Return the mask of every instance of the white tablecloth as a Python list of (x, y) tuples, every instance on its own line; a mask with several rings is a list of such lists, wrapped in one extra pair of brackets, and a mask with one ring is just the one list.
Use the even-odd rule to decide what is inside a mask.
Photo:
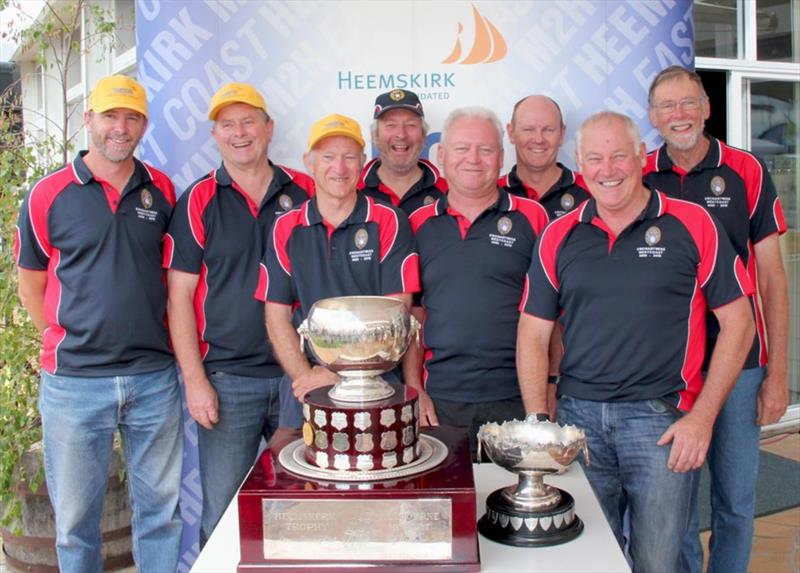
[[(577, 515), (584, 521), (584, 531), (575, 540), (562, 545), (539, 548), (521, 548), (502, 545), (478, 535), (482, 572), (510, 572), (623, 573), (631, 571), (615, 540), (580, 466), (576, 463), (563, 475), (547, 476), (546, 481), (571, 493), (575, 500)], [(227, 509), (217, 527), (192, 568), (193, 573), (234, 573), (239, 560), (238, 507), (235, 498)], [(485, 501), (488, 495), (496, 489), (516, 482), (516, 476), (493, 464), (473, 464), (477, 495), (476, 499), (479, 518), (485, 511)]]

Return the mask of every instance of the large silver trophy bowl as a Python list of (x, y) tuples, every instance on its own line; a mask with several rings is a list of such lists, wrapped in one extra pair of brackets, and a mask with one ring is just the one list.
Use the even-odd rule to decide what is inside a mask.
[(544, 483), (544, 476), (564, 470), (582, 452), (585, 463), (589, 462), (587, 442), (584, 431), (574, 426), (563, 426), (547, 421), (536, 421), (532, 415), (523, 421), (513, 420), (501, 424), (489, 423), (481, 426), (478, 433), (479, 452), (485, 452), (494, 463), (518, 475), (518, 483), (495, 491), (487, 498), (487, 514), (479, 520), (478, 529), (486, 537), (505, 544), (521, 546), (543, 546), (564, 543), (578, 536), (584, 526), (574, 511), (574, 500), (569, 493)]
[(419, 336), (419, 324), (410, 313), (402, 301), (390, 297), (374, 296), (345, 296), (322, 299), (313, 304), (307, 317), (298, 328), (301, 339), (301, 348), (306, 340), (313, 354), (321, 364), (339, 375), (342, 379), (328, 392), (331, 399), (343, 402), (367, 402), (381, 400), (391, 396), (395, 391), (380, 375), (397, 367), (411, 340)]

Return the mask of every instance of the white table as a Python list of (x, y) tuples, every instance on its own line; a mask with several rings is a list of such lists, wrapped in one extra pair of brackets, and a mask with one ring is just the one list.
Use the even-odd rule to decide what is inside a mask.
[[(502, 545), (478, 535), (481, 561), (481, 571), (510, 573), (517, 572), (533, 573), (538, 572), (629, 573), (630, 569), (603, 515), (598, 502), (593, 494), (580, 465), (575, 463), (566, 474), (546, 477), (546, 481), (571, 493), (575, 500), (576, 513), (584, 521), (584, 531), (575, 540), (562, 545), (538, 548), (521, 548)], [(238, 532), (238, 505), (234, 497), (191, 570), (195, 573), (215, 573), (236, 572), (240, 551)], [(493, 490), (516, 482), (516, 476), (493, 464), (473, 464), (477, 495), (477, 516), (482, 516), (485, 511), (485, 500)]]

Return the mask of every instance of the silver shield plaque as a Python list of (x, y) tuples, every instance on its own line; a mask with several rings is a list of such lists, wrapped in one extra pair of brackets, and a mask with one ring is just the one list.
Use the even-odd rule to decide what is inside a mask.
[(299, 560), (308, 555), (322, 555), (335, 561), (383, 561), (446, 560), (452, 558), (452, 501), (446, 498), (394, 500), (360, 499), (301, 499), (262, 500), (264, 558), (269, 559)]

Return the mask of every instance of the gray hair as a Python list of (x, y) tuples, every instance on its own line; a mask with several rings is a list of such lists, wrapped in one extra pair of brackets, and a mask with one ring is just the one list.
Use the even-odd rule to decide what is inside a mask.
[(633, 145), (638, 146), (641, 142), (640, 132), (635, 122), (629, 116), (609, 110), (605, 110), (594, 114), (585, 120), (580, 126), (576, 134), (576, 155), (579, 162), (581, 159), (581, 148), (582, 142), (586, 129), (600, 123), (611, 120), (616, 120), (622, 122)]
[(700, 75), (693, 71), (678, 65), (672, 65), (659, 72), (657, 76), (653, 79), (648, 92), (648, 102), (651, 106), (654, 102), (654, 94), (658, 86), (666, 82), (676, 80), (681, 78), (685, 78), (691, 81), (697, 85), (702, 95), (707, 97)]
[(493, 126), (497, 135), (497, 141), (499, 149), (503, 149), (503, 142), (504, 132), (502, 124), (495, 113), (491, 110), (485, 107), (479, 106), (469, 106), (455, 109), (447, 116), (442, 127), (440, 144), (444, 146), (446, 143), (449, 131), (454, 123), (458, 120), (464, 118), (474, 118), (484, 120)]

